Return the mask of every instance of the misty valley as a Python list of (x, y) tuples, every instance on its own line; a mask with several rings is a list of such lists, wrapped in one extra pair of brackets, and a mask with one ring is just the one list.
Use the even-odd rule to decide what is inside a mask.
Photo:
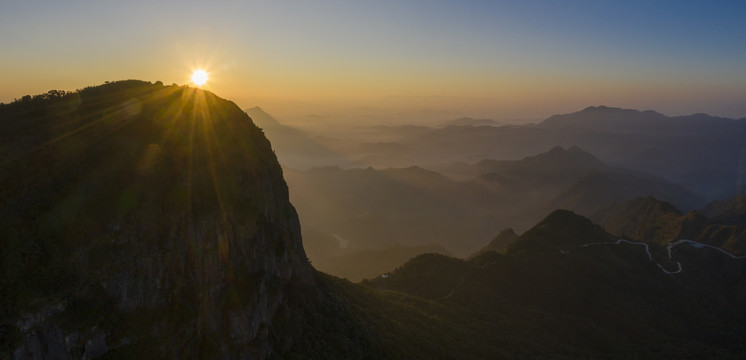
[(73, 91), (52, 91), (0, 104), (0, 359), (369, 359), (684, 358), (743, 359), (746, 349), (746, 120), (705, 115), (669, 116), (654, 111), (595, 106), (529, 123), (465, 117), (427, 123), (331, 123), (318, 116), (304, 124), (287, 124), (256, 106), (242, 110), (234, 103), (199, 88), (127, 79)]
[[(492, 249), (500, 252), (518, 236), (492, 241), (505, 228), (522, 234), (555, 209), (567, 209), (589, 218), (617, 236), (661, 244), (683, 239), (698, 240), (739, 254), (744, 252), (743, 212), (744, 174), (746, 122), (700, 114), (670, 118), (653, 111), (640, 111), (598, 106), (565, 115), (556, 115), (535, 124), (503, 125), (483, 119), (460, 118), (431, 127), (421, 125), (336, 127), (328, 129), (319, 126), (302, 129), (284, 125), (259, 108), (245, 109), (272, 142), (290, 189), (291, 202), (299, 211), (305, 249), (316, 268), (355, 281), (385, 274), (419, 253), (435, 253), (469, 259), (489, 243)], [(717, 210), (717, 203), (731, 204)], [(729, 212), (742, 214), (728, 217)]]

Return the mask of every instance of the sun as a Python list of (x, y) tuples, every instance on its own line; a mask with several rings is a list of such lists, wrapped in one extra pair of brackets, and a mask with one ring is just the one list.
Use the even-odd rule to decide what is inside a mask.
[(201, 69), (198, 69), (193, 72), (191, 76), (191, 80), (196, 86), (200, 86), (204, 85), (207, 81), (209, 77), (207, 72), (206, 71)]

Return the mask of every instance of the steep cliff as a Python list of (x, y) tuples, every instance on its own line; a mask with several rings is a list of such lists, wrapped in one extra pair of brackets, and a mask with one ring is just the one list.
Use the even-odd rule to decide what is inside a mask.
[(288, 321), (288, 293), (315, 295), (315, 275), (303, 251), (297, 214), (288, 199), (288, 191), (274, 153), (261, 130), (235, 104), (198, 89), (136, 81), (120, 81), (84, 89), (74, 93), (52, 92), (0, 106), (0, 249), (2, 256), (0, 283), (0, 358), (11, 357), (15, 359), (125, 357), (147, 354), (147, 358), (266, 358), (280, 355), (295, 345), (292, 333), (279, 339), (273, 326), (277, 315)]

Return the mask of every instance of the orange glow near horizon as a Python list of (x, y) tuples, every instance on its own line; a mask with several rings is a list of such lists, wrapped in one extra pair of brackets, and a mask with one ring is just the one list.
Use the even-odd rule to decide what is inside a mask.
[[(742, 37), (744, 1), (713, 5), (707, 3), (673, 8), (647, 2), (617, 2), (538, 7), (522, 1), (509, 6), (501, 2), (434, 2), (356, 2), (347, 6), (297, 2), (188, 2), (175, 17), (172, 4), (143, 2), (25, 2), (18, 2), (1, 13), (0, 30), (11, 35), (3, 44), (4, 53), (0, 63), (0, 103), (54, 89), (69, 91), (127, 78), (200, 87), (245, 107), (274, 103), (278, 113), (291, 108), (299, 114), (347, 111), (351, 103), (369, 108), (394, 96), (397, 106), (422, 112), (424, 105), (432, 113), (495, 117), (542, 117), (601, 104), (640, 109), (652, 109), (675, 116), (701, 112), (733, 118), (745, 117), (746, 72), (742, 71), (746, 62), (746, 37)], [(672, 15), (661, 18), (651, 7)], [(186, 27), (183, 19), (200, 19)], [(144, 15), (143, 21), (130, 21)], [(628, 19), (637, 19), (633, 27)]]

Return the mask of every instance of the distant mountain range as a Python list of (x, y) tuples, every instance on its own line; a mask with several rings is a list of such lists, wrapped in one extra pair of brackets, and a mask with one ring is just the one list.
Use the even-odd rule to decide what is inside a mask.
[(576, 147), (565, 149), (556, 147), (547, 152), (516, 161), (501, 161), (487, 160), (472, 164), (459, 163), (439, 168), (441, 172), (460, 180), (454, 180), (437, 172), (416, 167), (381, 169), (344, 169), (336, 167), (311, 169), (306, 171), (284, 170), (291, 192), (291, 200), (300, 213), (305, 245), (316, 264), (325, 261), (313, 254), (332, 253), (343, 254), (331, 238), (337, 236), (347, 239), (349, 252), (399, 245), (411, 246), (438, 243), (456, 254), (464, 256), (477, 250), (500, 229), (511, 226), (521, 232), (537, 221), (541, 215), (557, 208), (573, 209), (587, 215), (616, 204), (620, 204), (639, 196), (652, 195), (672, 202), (685, 209), (696, 209), (704, 203), (696, 194), (664, 180), (641, 174), (607, 167), (592, 155)]
[[(709, 200), (737, 191), (740, 173), (738, 154), (746, 150), (741, 139), (746, 138), (746, 121), (713, 117), (703, 114), (670, 118), (657, 112), (597, 106), (570, 114), (553, 116), (535, 125), (501, 126), (486, 119), (461, 118), (445, 123), (443, 128), (429, 128), (421, 126), (384, 126), (339, 128), (327, 133), (306, 132), (282, 125), (258, 108), (247, 110), (272, 140), (290, 186), (292, 201), (300, 211), (305, 246), (316, 265), (338, 275), (359, 278), (350, 271), (337, 271), (332, 262), (355, 263), (344, 258), (359, 251), (401, 246), (414, 247), (437, 243), (456, 254), (465, 256), (476, 251), (500, 229), (508, 227), (523, 231), (540, 219), (540, 215), (558, 208), (570, 209), (588, 217), (616, 207), (637, 197), (652, 196), (685, 211), (701, 209)], [(340, 238), (346, 243), (340, 248)]]
[[(374, 169), (315, 168), (302, 171), (281, 168), (272, 146), (260, 128), (233, 103), (201, 89), (133, 80), (110, 82), (73, 92), (53, 91), (0, 105), (0, 359), (430, 359), (583, 358), (626, 359), (692, 358), (743, 359), (745, 353), (746, 256), (732, 253), (743, 243), (734, 223), (742, 213), (741, 198), (720, 200), (705, 207), (713, 220), (696, 213), (681, 214), (671, 205), (649, 198), (593, 207), (580, 196), (560, 196), (586, 190), (598, 199), (607, 181), (584, 182), (589, 176), (614, 180), (612, 201), (640, 190), (672, 197), (672, 204), (691, 202), (686, 191), (661, 179), (605, 166), (580, 148), (557, 148), (519, 161), (476, 164), (473, 178), (459, 181), (421, 167)], [(358, 266), (354, 271), (380, 272), (382, 267), (397, 267), (357, 284), (316, 271), (305, 254), (332, 248), (326, 266)], [(568, 210), (540, 210), (569, 199), (604, 216), (608, 228), (633, 235), (621, 239), (587, 218)], [(516, 213), (518, 207), (544, 217), (518, 235), (498, 223)], [(467, 252), (483, 250), (468, 260), (432, 253), (414, 256), (418, 251), (447, 253), (445, 246)], [(438, 236), (455, 236), (456, 241), (441, 246), (434, 243)], [(316, 242), (305, 234), (309, 229), (321, 234)], [(684, 234), (706, 242), (677, 239)], [(490, 234), (475, 239), (475, 229)], [(723, 232), (735, 235), (719, 243)]]
[[(399, 127), (377, 127), (375, 134), (359, 129), (336, 129), (333, 135), (317, 137), (319, 143), (331, 148), (347, 160), (380, 168), (419, 166), (429, 168), (460, 162), (473, 163), (486, 159), (509, 160), (521, 159), (544, 151), (551, 146), (573, 147), (577, 146), (593, 154), (607, 164), (650, 174), (678, 184), (698, 193), (708, 200), (735, 195), (740, 189), (739, 180), (745, 177), (741, 154), (746, 152), (746, 118), (736, 120), (697, 114), (687, 116), (669, 117), (653, 111), (641, 111), (600, 106), (569, 114), (555, 115), (535, 125), (474, 126), (479, 124), (472, 121), (455, 121), (466, 125), (452, 125), (441, 128), (416, 127), (416, 132)], [(314, 164), (313, 156), (304, 155), (300, 150), (293, 155), (302, 157), (307, 164)]]
[(445, 126), (496, 126), (501, 123), (492, 119), (477, 119), (468, 117), (464, 117), (448, 121), (443, 124)]
[(529, 174), (548, 173), (559, 171), (573, 171), (596, 170), (607, 168), (604, 164), (594, 156), (576, 146), (571, 147), (567, 149), (557, 146), (546, 152), (524, 158), (520, 161), (485, 159), (473, 164), (459, 162), (433, 168), (436, 170), (456, 180), (469, 180), (487, 174), (517, 174), (510, 176), (521, 177)]
[(354, 162), (314, 140), (311, 135), (299, 129), (287, 126), (281, 124), (271, 116), (258, 107), (243, 110), (253, 119), (271, 141), (279, 160), (283, 166), (299, 169), (306, 169), (314, 166), (347, 165), (354, 164)]
[(552, 116), (538, 124), (543, 128), (573, 128), (598, 131), (610, 133), (647, 134), (664, 135), (701, 135), (703, 129), (709, 128), (709, 132), (742, 132), (746, 130), (746, 118), (738, 120), (711, 116), (700, 113), (686, 116), (668, 117), (652, 110), (642, 111), (602, 106), (591, 106), (581, 111), (569, 114)]

